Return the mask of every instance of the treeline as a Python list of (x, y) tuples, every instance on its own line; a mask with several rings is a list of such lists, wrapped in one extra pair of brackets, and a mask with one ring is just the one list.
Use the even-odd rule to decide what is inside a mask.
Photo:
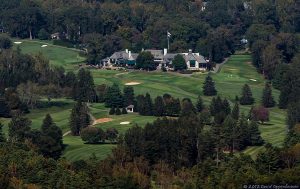
[[(269, 0), (265, 1), (255, 0), (250, 1), (230, 0), (225, 1), (219, 0), (208, 0), (206, 5), (200, 0), (192, 1), (188, 0), (142, 1), (133, 1), (105, 0), (101, 1), (63, 0), (38, 1), (22, 0), (6, 1), (2, 0), (0, 4), (1, 13), (0, 18), (2, 22), (0, 28), (8, 32), (12, 37), (30, 38), (49, 39), (51, 34), (59, 32), (61, 40), (86, 48), (88, 53), (88, 62), (92, 64), (99, 64), (102, 58), (109, 56), (115, 51), (127, 48), (137, 53), (143, 48), (165, 48), (167, 43), (166, 35), (167, 31), (171, 32), (170, 52), (186, 52), (188, 48), (199, 51), (213, 62), (222, 62), (224, 58), (243, 47), (240, 41), (247, 33), (252, 50), (257, 53), (264, 52), (257, 49), (267, 45), (263, 42), (270, 40), (279, 32), (292, 34), (300, 31), (299, 22), (299, 3), (295, 0), (287, 2), (283, 0), (275, 1)], [(265, 51), (275, 51), (272, 46)]]
[[(59, 142), (55, 144), (52, 140), (61, 141), (61, 132), (55, 125), (48, 114), (44, 120), (40, 131), (34, 131), (29, 128), (30, 121), (23, 117), (12, 118), (8, 139), (6, 140), (2, 131), (2, 125), (0, 125), (0, 181), (0, 188), (39, 188), (43, 187), (54, 188), (122, 188), (126, 189), (162, 187), (167, 188), (226, 188), (239, 188), (248, 184), (288, 184), (299, 185), (299, 147), (300, 137), (299, 126), (295, 127), (294, 137), (288, 136), (293, 142), (285, 143), (285, 148), (276, 148), (269, 144), (265, 145), (266, 150), (258, 154), (256, 161), (244, 154), (232, 155), (233, 149), (244, 148), (243, 145), (261, 145), (262, 141), (255, 120), (248, 121), (242, 113), (236, 121), (233, 110), (220, 124), (216, 121), (206, 129), (190, 103), (187, 99), (179, 119), (159, 119), (143, 128), (137, 126), (128, 130), (119, 142), (117, 148), (113, 149), (112, 155), (101, 161), (94, 156), (87, 160), (81, 160), (73, 162), (69, 162), (63, 159), (56, 161), (49, 157), (56, 158), (61, 147)], [(115, 135), (114, 131), (106, 130), (105, 135)], [(87, 142), (94, 142), (95, 137), (88, 137)], [(82, 133), (88, 133), (96, 128), (90, 128)], [(50, 146), (54, 148), (45, 151)], [(96, 133), (102, 136), (104, 133)], [(83, 139), (86, 134), (82, 134)]]

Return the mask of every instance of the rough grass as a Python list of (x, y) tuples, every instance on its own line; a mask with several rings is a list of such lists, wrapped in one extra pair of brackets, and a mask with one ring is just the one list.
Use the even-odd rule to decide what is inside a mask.
[[(135, 94), (144, 94), (148, 92), (153, 97), (167, 93), (179, 98), (191, 98), (194, 102), (198, 95), (202, 95), (202, 86), (207, 73), (195, 73), (191, 76), (182, 75), (173, 73), (147, 72), (136, 71), (132, 72), (107, 70), (91, 70), (96, 84), (108, 84), (117, 83), (122, 88), (126, 82), (138, 82), (142, 84), (134, 86)], [(250, 55), (233, 55), (223, 67), (220, 72), (212, 75), (219, 95), (228, 99), (233, 103), (236, 95), (240, 95), (242, 86), (246, 83), (250, 85), (257, 104), (260, 104), (263, 89), (265, 80), (255, 69), (251, 64), (251, 59)], [(90, 107), (93, 115), (97, 118), (110, 117), (114, 119), (112, 122), (95, 125), (104, 129), (104, 130), (110, 127), (114, 127), (118, 129), (120, 133), (124, 133), (127, 129), (131, 127), (136, 123), (142, 126), (148, 122), (154, 121), (155, 117), (143, 117), (136, 114), (132, 114), (117, 116), (112, 116), (108, 115), (108, 111), (103, 104), (92, 104)], [(84, 159), (90, 156), (94, 152), (98, 158), (102, 158), (109, 154), (113, 145), (90, 145), (84, 144), (79, 137), (66, 136), (63, 140), (68, 146), (63, 155), (68, 159), (73, 160)], [(285, 111), (273, 107), (270, 111), (270, 122), (266, 125), (260, 125), (260, 130), (265, 141), (271, 143), (276, 146), (282, 146), (286, 132), (285, 121)], [(65, 133), (68, 129), (68, 121), (72, 102), (68, 101), (70, 104), (63, 107), (54, 107), (37, 110), (34, 110), (27, 116), (33, 120), (33, 128), (39, 128), (42, 121), (46, 113), (50, 113), (57, 125), (61, 127)], [(68, 69), (78, 69), (73, 65), (79, 62), (77, 58), (79, 53), (71, 49), (67, 49), (63, 47), (50, 46), (43, 49), (50, 62), (56, 65), (62, 65)], [(36, 53), (42, 50), (40, 42), (24, 41), (20, 46), (23, 53)], [(255, 157), (259, 151), (263, 150), (263, 147), (249, 147), (244, 152)], [(241, 106), (241, 112), (248, 113), (250, 106)], [(277, 102), (279, 91), (273, 89), (273, 94)], [(207, 106), (212, 97), (202, 97)], [(125, 121), (130, 121), (131, 125), (120, 125), (119, 123)], [(3, 121), (7, 125), (8, 119)], [(254, 78), (256, 81), (249, 80)]]

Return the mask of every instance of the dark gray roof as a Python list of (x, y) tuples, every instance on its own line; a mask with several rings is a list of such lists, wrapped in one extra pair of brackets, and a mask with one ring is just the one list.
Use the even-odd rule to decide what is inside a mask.
[(127, 51), (119, 51), (117, 52), (116, 52), (109, 58), (114, 59), (128, 59), (129, 58), (127, 53), (125, 52)]
[(188, 53), (188, 54), (184, 56), (185, 60), (187, 61), (194, 60), (200, 63), (207, 63), (204, 57), (200, 55), (198, 55), (195, 53)]
[(155, 59), (163, 59), (163, 55), (164, 57), (163, 52), (162, 50), (156, 50), (148, 49), (144, 51), (149, 52), (154, 56)]

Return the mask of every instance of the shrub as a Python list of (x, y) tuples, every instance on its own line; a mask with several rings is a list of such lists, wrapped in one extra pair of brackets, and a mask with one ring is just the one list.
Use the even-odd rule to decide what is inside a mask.
[(116, 113), (115, 108), (111, 108), (109, 112), (109, 115), (114, 115)]
[(98, 128), (94, 127), (87, 127), (83, 129), (82, 128), (80, 135), (83, 141), (85, 141), (86, 143), (93, 144), (101, 142), (99, 141), (104, 141), (105, 139), (105, 135), (104, 131)]
[(122, 114), (127, 114), (128, 113), (126, 109), (126, 108), (123, 107), (122, 110)]
[(116, 115), (121, 115), (122, 113), (120, 109), (118, 107), (115, 112)]

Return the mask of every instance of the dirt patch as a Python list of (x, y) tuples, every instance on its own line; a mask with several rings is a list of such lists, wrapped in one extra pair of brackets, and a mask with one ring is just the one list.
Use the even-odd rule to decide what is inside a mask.
[(142, 84), (138, 82), (129, 82), (124, 85), (129, 86), (137, 85)]
[(93, 123), (93, 125), (104, 123), (109, 122), (113, 120), (112, 118), (102, 118), (95, 120)]

